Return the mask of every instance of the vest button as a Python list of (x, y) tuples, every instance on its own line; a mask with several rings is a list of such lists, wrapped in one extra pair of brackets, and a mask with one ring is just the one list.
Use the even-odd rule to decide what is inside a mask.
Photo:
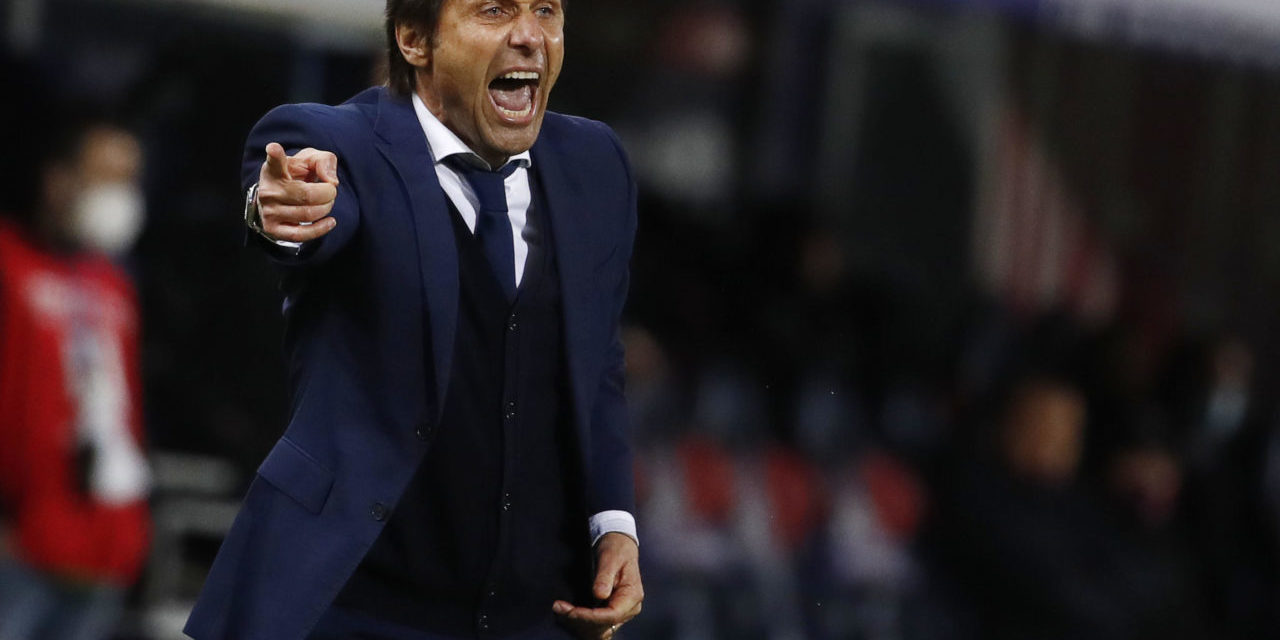
[(478, 618), (478, 626), (481, 631), (488, 631), (489, 627), (488, 615), (481, 614)]
[(376, 502), (372, 504), (370, 512), (373, 519), (380, 522), (385, 521), (388, 515), (388, 510), (386, 506), (379, 502)]
[(416, 428), (416, 437), (421, 441), (427, 441), (432, 437), (434, 430), (434, 426), (428, 422), (423, 422)]
[(508, 331), (514, 332), (518, 330), (519, 326), (517, 319), (517, 315), (514, 313), (509, 316), (508, 321)]

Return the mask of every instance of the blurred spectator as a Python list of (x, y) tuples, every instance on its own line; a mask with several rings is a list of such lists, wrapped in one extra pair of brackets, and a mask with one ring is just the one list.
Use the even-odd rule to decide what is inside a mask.
[(775, 304), (760, 316), (766, 338), (767, 368), (775, 384), (782, 439), (795, 444), (813, 459), (830, 464), (842, 460), (843, 454), (872, 436), (867, 395), (878, 396), (888, 366), (882, 359), (883, 328), (881, 324), (886, 304), (876, 289), (851, 277), (847, 254), (834, 230), (817, 226), (798, 232), (791, 262), (782, 267), (788, 274)]
[(1173, 417), (1174, 433), (1186, 464), (1185, 485), (1185, 510), (1191, 543), (1200, 567), (1199, 581), (1209, 599), (1210, 613), (1229, 638), (1252, 638), (1263, 629), (1274, 629), (1275, 548), (1264, 516), (1267, 498), (1263, 495), (1267, 447), (1272, 413), (1264, 395), (1255, 393), (1253, 349), (1237, 335), (1225, 335), (1187, 340), (1175, 353), (1165, 380), (1164, 401)]
[(30, 209), (0, 222), (0, 506), (0, 639), (98, 639), (111, 637), (128, 588), (139, 575), (148, 549), (148, 494), (150, 478), (142, 447), (137, 304), (130, 280), (110, 259), (128, 250), (141, 227), (142, 203), (138, 185), (142, 151), (133, 135), (114, 125), (46, 110), (3, 122), (8, 129), (25, 127), (39, 135), (13, 135), (34, 144), (5, 149), (38, 168)]
[(1159, 530), (1167, 526), (1176, 514), (1181, 490), (1182, 470), (1178, 460), (1167, 450), (1154, 446), (1132, 448), (1119, 454), (1112, 463), (1108, 480), (1109, 489), (1122, 504), (1126, 514), (1139, 526), (1145, 529)]
[(942, 497), (932, 543), (940, 553), (945, 568), (980, 618), (974, 637), (998, 639), (1124, 639), (1196, 637), (1194, 627), (1184, 623), (1187, 613), (1176, 587), (1160, 580), (1166, 576), (1141, 548), (1130, 545), (1078, 478), (1088, 413), (1084, 397), (1076, 386), (1055, 377), (1023, 376), (1016, 379), (992, 437), (993, 460), (962, 460), (953, 478), (941, 487)]
[(1182, 510), (1182, 484), (1184, 472), (1181, 462), (1167, 447), (1153, 443), (1139, 443), (1119, 451), (1111, 460), (1105, 480), (1107, 493), (1117, 506), (1118, 523), (1135, 566), (1141, 564), (1145, 588), (1160, 599), (1153, 600), (1163, 609), (1161, 625), (1155, 627), (1162, 637), (1202, 638), (1209, 635), (1205, 594), (1198, 583), (1192, 550), (1187, 541), (1183, 524), (1178, 518)]

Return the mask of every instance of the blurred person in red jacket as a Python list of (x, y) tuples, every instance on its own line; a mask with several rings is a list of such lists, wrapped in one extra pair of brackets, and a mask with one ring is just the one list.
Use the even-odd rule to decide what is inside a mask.
[(8, 148), (11, 159), (22, 150), (28, 179), (10, 187), (28, 190), (26, 201), (10, 199), (8, 217), (0, 219), (0, 639), (110, 638), (122, 610), (125, 592), (138, 576), (146, 556), (149, 534), (147, 499), (150, 478), (142, 447), (137, 305), (133, 286), (112, 259), (129, 248), (142, 225), (142, 201), (137, 184), (143, 155), (135, 136), (112, 124), (44, 112), (27, 121), (5, 118), (6, 139), (31, 139), (30, 149)]

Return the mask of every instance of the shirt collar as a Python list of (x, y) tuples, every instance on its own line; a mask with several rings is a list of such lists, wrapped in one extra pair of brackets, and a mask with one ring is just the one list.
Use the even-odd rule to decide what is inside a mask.
[[(412, 96), (414, 109), (425, 134), (433, 157), (434, 163), (438, 165), (451, 156), (460, 155), (466, 156), (468, 161), (492, 169), (488, 164), (451, 130), (436, 118), (427, 108), (416, 91)], [(507, 163), (516, 163), (528, 169), (532, 163), (531, 152), (527, 150), (510, 158)]]

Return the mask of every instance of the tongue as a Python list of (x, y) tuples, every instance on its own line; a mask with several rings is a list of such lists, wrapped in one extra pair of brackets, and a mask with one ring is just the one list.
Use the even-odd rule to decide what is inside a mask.
[(515, 112), (524, 112), (532, 105), (533, 89), (531, 85), (523, 85), (516, 88), (491, 88), (490, 92), (496, 105), (504, 109)]

